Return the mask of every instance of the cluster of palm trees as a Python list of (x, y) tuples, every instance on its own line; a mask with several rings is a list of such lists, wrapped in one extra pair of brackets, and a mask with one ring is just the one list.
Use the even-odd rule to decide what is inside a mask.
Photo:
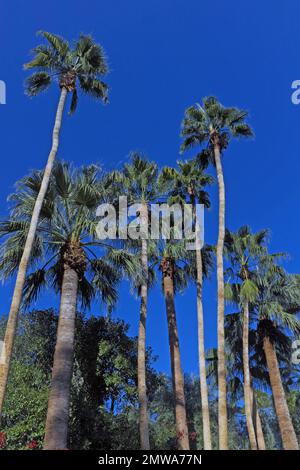
[[(150, 449), (146, 378), (146, 326), (149, 290), (159, 274), (166, 306), (174, 400), (174, 411), (178, 449), (189, 450), (189, 439), (175, 302), (176, 293), (191, 283), (195, 284), (198, 327), (198, 348), (204, 449), (212, 450), (209, 397), (207, 378), (213, 365), (216, 371), (216, 385), (218, 392), (218, 416), (219, 450), (226, 450), (228, 445), (227, 388), (239, 378), (243, 393), (248, 434), (251, 450), (265, 450), (263, 431), (255, 395), (254, 379), (264, 372), (268, 373), (284, 449), (299, 449), (280, 374), (280, 363), (289, 360), (291, 334), (299, 333), (300, 288), (299, 277), (287, 274), (281, 265), (282, 254), (269, 254), (267, 246), (267, 231), (254, 233), (246, 226), (233, 233), (225, 228), (225, 189), (222, 158), (233, 138), (252, 137), (252, 130), (246, 122), (247, 113), (236, 108), (226, 108), (212, 96), (186, 110), (182, 125), (182, 153), (196, 148), (196, 157), (178, 162), (176, 168), (162, 168), (139, 153), (133, 153), (130, 160), (121, 169), (107, 173), (95, 165), (75, 169), (69, 164), (55, 161), (64, 109), (69, 92), (71, 96), (70, 114), (75, 111), (78, 99), (77, 88), (99, 100), (106, 103), (108, 87), (102, 80), (108, 70), (103, 49), (90, 38), (82, 35), (72, 48), (62, 37), (41, 31), (46, 43), (34, 48), (34, 57), (24, 68), (37, 70), (27, 79), (26, 90), (31, 97), (48, 88), (52, 81), (59, 84), (60, 94), (53, 132), (52, 146), (45, 169), (32, 173), (18, 182), (15, 193), (10, 197), (12, 205), (9, 219), (1, 222), (0, 233), (4, 238), (1, 249), (0, 268), (2, 277), (17, 276), (4, 341), (4, 361), (0, 366), (0, 417), (3, 407), (19, 311), (37, 299), (44, 288), (53, 289), (60, 297), (60, 310), (45, 431), (44, 449), (63, 449), (68, 447), (68, 428), (74, 345), (76, 309), (79, 301), (86, 310), (94, 299), (100, 299), (110, 309), (117, 303), (119, 282), (126, 277), (140, 298), (137, 377), (138, 381), (140, 445), (142, 449)], [(194, 217), (197, 204), (211, 206), (207, 187), (215, 183), (215, 178), (207, 173), (209, 165), (215, 168), (219, 193), (219, 227), (216, 247), (206, 245), (191, 251), (186, 248), (185, 240), (178, 240), (171, 234), (170, 239), (152, 240), (142, 234), (137, 240), (98, 240), (96, 210), (100, 203), (116, 202), (119, 195), (126, 195), (129, 203), (140, 203), (138, 215), (142, 226), (150, 227), (151, 204), (161, 201), (192, 204)], [(206, 353), (204, 344), (203, 280), (213, 272), (215, 257), (217, 276), (217, 321), (218, 351)], [(239, 309), (235, 314), (225, 315), (225, 300)], [(236, 328), (226, 328), (229, 336), (225, 338), (225, 328), (231, 320)]]

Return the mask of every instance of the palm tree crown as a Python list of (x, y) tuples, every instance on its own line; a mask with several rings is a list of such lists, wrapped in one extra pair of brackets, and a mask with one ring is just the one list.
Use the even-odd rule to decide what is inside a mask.
[[(59, 292), (61, 287), (62, 277), (65, 262), (73, 267), (80, 276), (78, 295), (84, 307), (88, 307), (97, 294), (100, 293), (103, 301), (109, 306), (113, 305), (117, 299), (116, 283), (120, 280), (122, 270), (135, 277), (139, 269), (134, 260), (134, 256), (113, 247), (96, 239), (96, 228), (97, 222), (95, 214), (97, 206), (107, 198), (106, 175), (99, 176), (99, 169), (93, 165), (74, 171), (69, 165), (62, 163), (56, 163), (41, 214), (30, 262), (32, 271), (27, 277), (24, 289), (24, 303), (28, 304), (37, 298), (41, 289), (47, 286), (53, 287)], [(0, 269), (3, 277), (10, 277), (17, 268), (20, 259), (30, 220), (31, 211), (42, 179), (42, 173), (38, 171), (23, 179), (18, 183), (17, 192), (10, 197), (14, 205), (12, 210), (10, 219), (1, 223), (1, 235), (6, 238), (2, 246), (2, 258)]]
[[(230, 262), (230, 266), (227, 268), (226, 273), (228, 279), (227, 290), (227, 297), (232, 299), (242, 304), (244, 300), (254, 301), (258, 292), (253, 277), (257, 276), (260, 267), (263, 263), (267, 263), (271, 258), (267, 255), (266, 240), (268, 234), (268, 230), (261, 230), (256, 233), (252, 233), (249, 226), (243, 226), (235, 232), (226, 231), (224, 246), (226, 255)], [(279, 254), (274, 256), (279, 256)]]
[(258, 335), (259, 341), (265, 336), (269, 337), (270, 341), (278, 347), (278, 352), (287, 352), (285, 348), (290, 345), (290, 341), (286, 341), (287, 329), (294, 334), (299, 334), (300, 330), (300, 321), (296, 315), (300, 310), (300, 297), (299, 286), (297, 276), (288, 274), (284, 269), (273, 262), (271, 262), (258, 276), (256, 282), (258, 293), (257, 299), (252, 306), (256, 321), (258, 321)]
[(44, 31), (39, 33), (47, 40), (47, 44), (43, 44), (39, 45), (33, 49), (34, 57), (32, 60), (24, 65), (25, 69), (33, 69), (37, 70), (26, 80), (26, 91), (29, 96), (34, 96), (48, 88), (53, 80), (57, 80), (61, 88), (65, 88), (68, 92), (72, 92), (72, 99), (70, 109), (70, 114), (76, 110), (78, 98), (77, 90), (78, 86), (83, 92), (92, 96), (97, 99), (107, 103), (107, 97), (108, 87), (101, 79), (108, 71), (105, 55), (102, 47), (94, 42), (92, 36), (81, 35), (72, 49), (68, 43), (64, 38)]
[(203, 164), (209, 161), (214, 164), (214, 155), (213, 148), (215, 144), (219, 145), (221, 151), (227, 148), (231, 138), (245, 137), (249, 137), (253, 135), (252, 130), (249, 125), (244, 122), (248, 112), (232, 107), (226, 108), (213, 97), (203, 98), (203, 105), (197, 104), (190, 107), (186, 110), (184, 119), (182, 125), (182, 135), (184, 139), (181, 148), (182, 152), (195, 146), (207, 143), (207, 148), (198, 156)]
[(156, 163), (147, 159), (147, 157), (138, 152), (135, 151), (130, 153), (130, 162), (125, 163), (121, 171), (115, 171), (111, 173), (112, 180), (116, 183), (120, 185), (120, 189), (128, 198), (130, 203), (144, 203), (148, 204), (152, 202), (156, 202), (159, 196), (157, 184), (158, 172), (158, 167)]
[(199, 167), (197, 160), (187, 160), (183, 161), (177, 161), (178, 168), (164, 167), (159, 178), (162, 185), (169, 194), (169, 203), (179, 203), (184, 204), (190, 201), (194, 202), (198, 202), (202, 204), (207, 208), (210, 207), (209, 195), (205, 189), (205, 186), (211, 185), (214, 181), (213, 177), (204, 172), (203, 168)]

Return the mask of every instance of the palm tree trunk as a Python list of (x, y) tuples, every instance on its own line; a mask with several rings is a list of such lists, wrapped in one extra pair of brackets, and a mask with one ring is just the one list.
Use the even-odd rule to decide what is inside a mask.
[(218, 302), (217, 312), (218, 314), (217, 322), (218, 350), (218, 391), (219, 395), (218, 404), (219, 445), (220, 450), (228, 450), (227, 408), (226, 387), (225, 343), (224, 314), (224, 279), (223, 256), (225, 232), (225, 189), (219, 142), (214, 145), (214, 153), (219, 191), (219, 224), (218, 231), (217, 254), (217, 280)]
[(244, 384), (244, 394), (245, 408), (246, 420), (249, 438), (251, 450), (257, 450), (257, 443), (256, 438), (255, 431), (252, 418), (251, 393), (250, 371), (249, 360), (249, 306), (248, 301), (245, 301), (243, 311), (243, 362)]
[(65, 265), (62, 285), (60, 309), (56, 343), (53, 363), (52, 376), (48, 405), (44, 445), (45, 450), (63, 449), (67, 448), (70, 397), (70, 389), (72, 376), (76, 311), (78, 284), (78, 275), (75, 270)]
[(205, 450), (212, 450), (210, 420), (208, 393), (206, 375), (205, 349), (204, 340), (204, 324), (203, 315), (202, 292), (202, 280), (203, 276), (202, 261), (201, 250), (197, 248), (196, 249), (197, 282), (197, 306), (198, 328), (198, 355), (199, 359), (200, 381), (201, 402), (202, 410), (203, 431), (204, 447)]
[[(147, 286), (148, 272), (148, 248), (146, 239), (142, 238), (141, 243), (141, 262), (145, 275), (145, 282), (141, 285), (141, 294), (140, 292), (141, 300), (139, 325), (138, 338), (138, 386), (139, 408), (139, 419), (140, 445), (142, 450), (150, 450), (148, 415), (147, 399), (146, 376), (146, 329), (147, 307), (148, 285)], [(147, 214), (141, 213), (140, 217), (147, 217)]]
[(184, 391), (184, 381), (181, 366), (178, 331), (176, 317), (174, 298), (174, 285), (172, 276), (166, 273), (163, 277), (163, 286), (166, 305), (168, 327), (171, 365), (173, 386), (175, 406), (175, 412), (176, 428), (178, 447), (181, 450), (189, 450), (189, 442)]
[(18, 271), (12, 301), (8, 318), (4, 341), (4, 362), (0, 364), (0, 420), (1, 417), (4, 401), (8, 377), (12, 354), (13, 346), (17, 325), (18, 315), (21, 303), (24, 284), (31, 253), (38, 224), (39, 217), (48, 186), (53, 165), (57, 152), (59, 141), (59, 137), (61, 126), (64, 107), (68, 91), (62, 87), (56, 114), (52, 140), (52, 146), (44, 172), (40, 189), (33, 210), (29, 229)]
[(258, 447), (258, 450), (266, 450), (266, 446), (260, 416), (255, 397), (255, 394), (253, 389), (251, 386), (251, 402), (252, 418), (256, 434), (256, 438)]
[(268, 337), (265, 336), (263, 342), (264, 351), (266, 358), (270, 380), (275, 406), (277, 416), (282, 439), (283, 446), (285, 450), (298, 450), (299, 447), (286, 400), (285, 394), (282, 383), (278, 362), (275, 348)]

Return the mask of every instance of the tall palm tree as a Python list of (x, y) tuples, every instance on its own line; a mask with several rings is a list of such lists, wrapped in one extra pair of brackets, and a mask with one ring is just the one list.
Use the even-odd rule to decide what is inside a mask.
[(107, 73), (107, 67), (105, 57), (101, 46), (95, 43), (91, 37), (82, 35), (72, 49), (68, 42), (59, 36), (46, 32), (40, 32), (48, 43), (37, 46), (33, 51), (35, 55), (32, 61), (24, 65), (27, 70), (37, 69), (26, 81), (26, 91), (29, 96), (34, 96), (47, 89), (53, 81), (58, 83), (60, 90), (60, 96), (57, 108), (52, 138), (52, 145), (44, 171), (42, 181), (32, 211), (31, 219), (26, 236), (26, 241), (23, 245), (23, 252), (21, 257), (11, 304), (4, 341), (5, 355), (5, 361), (0, 366), (0, 420), (3, 406), (17, 323), (18, 314), (20, 307), (27, 268), (29, 264), (40, 214), (48, 186), (53, 165), (58, 149), (60, 132), (64, 108), (68, 92), (72, 93), (70, 112), (73, 113), (76, 109), (78, 97), (77, 92), (78, 84), (82, 91), (97, 99), (105, 102), (107, 98), (107, 85), (101, 81), (101, 76)]
[(140, 444), (142, 450), (150, 450), (148, 409), (147, 400), (146, 375), (146, 327), (148, 298), (149, 276), (149, 249), (150, 241), (148, 238), (149, 216), (151, 203), (155, 203), (160, 196), (157, 184), (158, 172), (158, 168), (156, 162), (151, 162), (145, 157), (134, 151), (131, 155), (131, 161), (123, 166), (122, 170), (113, 172), (111, 176), (113, 182), (119, 184), (119, 194), (127, 197), (128, 204), (140, 204), (139, 216), (142, 227), (146, 227), (147, 233), (145, 234), (141, 233), (141, 237), (138, 243), (138, 253), (144, 273), (144, 280), (138, 287), (140, 299), (141, 298), (138, 334), (138, 372), (139, 420)]
[(300, 300), (299, 285), (296, 276), (287, 275), (283, 268), (273, 264), (261, 272), (257, 279), (257, 285), (259, 293), (258, 298), (254, 306), (258, 321), (257, 331), (259, 344), (264, 354), (260, 357), (265, 358), (268, 369), (271, 387), (284, 450), (298, 450), (299, 446), (287, 403), (281, 376), (281, 368), (280, 357), (282, 354), (291, 356), (291, 348), (290, 350), (291, 339), (287, 335), (288, 331), (299, 334), (300, 328), (300, 320), (294, 315), (300, 311)]
[(230, 262), (230, 266), (227, 271), (229, 281), (227, 285), (227, 296), (231, 290), (231, 299), (236, 301), (242, 309), (243, 313), (243, 328), (242, 339), (244, 386), (244, 393), (246, 420), (251, 449), (257, 451), (258, 445), (252, 416), (253, 400), (253, 392), (251, 386), (250, 366), (249, 355), (249, 303), (255, 301), (258, 294), (258, 290), (253, 279), (260, 264), (267, 256), (266, 242), (267, 230), (262, 230), (256, 233), (252, 233), (250, 227), (244, 226), (235, 232), (226, 231), (225, 242), (226, 254)]
[[(133, 256), (110, 247), (95, 238), (96, 226), (96, 208), (105, 196), (105, 178), (98, 179), (96, 166), (85, 167), (81, 170), (72, 170), (68, 165), (57, 163), (53, 170), (38, 224), (30, 262), (33, 269), (27, 277), (24, 287), (24, 305), (36, 300), (42, 288), (52, 286), (60, 296), (60, 310), (48, 405), (44, 449), (67, 449), (69, 411), (74, 345), (75, 323), (77, 300), (81, 299), (83, 307), (88, 307), (93, 299), (101, 294), (101, 299), (110, 306), (114, 304), (117, 298), (116, 285), (124, 268), (132, 276), (138, 268)], [(11, 198), (14, 204), (10, 219), (1, 223), (1, 234), (5, 239), (2, 249), (1, 271), (4, 276), (12, 275), (17, 268), (30, 223), (31, 214), (43, 177), (42, 172), (35, 172), (22, 180), (18, 185), (18, 190)]]
[(203, 99), (203, 106), (197, 104), (187, 109), (185, 115), (182, 126), (182, 135), (184, 140), (180, 150), (184, 151), (196, 146), (206, 144), (206, 148), (199, 154), (200, 164), (206, 164), (210, 161), (216, 167), (219, 193), (219, 223), (217, 249), (217, 278), (218, 300), (218, 384), (219, 395), (218, 408), (219, 432), (219, 448), (225, 451), (228, 447), (227, 416), (226, 399), (226, 374), (225, 355), (224, 348), (225, 344), (224, 327), (224, 281), (223, 254), (225, 231), (225, 188), (221, 157), (224, 151), (228, 146), (231, 139), (237, 137), (248, 137), (252, 135), (252, 130), (244, 121), (248, 113), (235, 108), (227, 108), (220, 104), (214, 96)]
[(186, 287), (187, 283), (187, 278), (183, 263), (185, 263), (186, 250), (182, 243), (173, 240), (169, 240), (162, 245), (160, 268), (162, 275), (162, 287), (165, 300), (169, 339), (170, 354), (172, 378), (175, 412), (176, 432), (178, 447), (181, 450), (189, 450), (189, 439), (186, 410), (184, 387), (184, 378), (181, 366), (181, 359), (179, 343), (179, 337), (176, 314), (175, 303), (175, 295), (178, 290)]
[[(208, 193), (204, 190), (205, 186), (212, 183), (213, 179), (204, 172), (203, 168), (199, 168), (199, 166), (195, 160), (188, 161), (178, 161), (178, 169), (167, 167), (163, 168), (160, 178), (165, 184), (169, 184), (170, 203), (181, 203), (179, 204), (191, 203), (194, 216), (196, 212), (196, 204), (202, 204), (206, 207), (210, 207), (210, 203)], [(204, 325), (202, 295), (203, 274), (208, 274), (210, 258), (203, 259), (203, 252), (196, 243), (195, 252), (195, 276), (197, 292), (197, 310), (198, 332), (198, 351), (200, 378), (201, 405), (202, 409), (203, 430), (204, 450), (212, 450), (210, 422), (208, 392), (206, 378), (206, 366), (204, 336)]]

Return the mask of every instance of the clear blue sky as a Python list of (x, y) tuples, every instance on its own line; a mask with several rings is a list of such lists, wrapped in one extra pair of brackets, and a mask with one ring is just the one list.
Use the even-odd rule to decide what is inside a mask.
[[(57, 88), (32, 100), (23, 94), (24, 73), (21, 65), (29, 59), (29, 51), (40, 41), (34, 34), (41, 29), (60, 34), (69, 39), (77, 38), (80, 32), (90, 33), (105, 47), (111, 70), (108, 80), (111, 88), (109, 106), (103, 107), (82, 96), (76, 115), (64, 119), (59, 157), (77, 164), (103, 162), (108, 169), (122, 164), (132, 149), (144, 151), (161, 165), (173, 165), (179, 157), (179, 131), (184, 109), (207, 95), (214, 94), (226, 105), (242, 107), (248, 110), (256, 136), (252, 141), (233, 143), (223, 158), (227, 192), (227, 226), (234, 230), (247, 222), (255, 230), (268, 226), (271, 230), (271, 250), (289, 251), (291, 257), (287, 268), (294, 273), (300, 269), (299, 237), (299, 220), (300, 170), (299, 147), (300, 106), (293, 105), (290, 98), (292, 81), (300, 78), (298, 38), (300, 5), (297, 0), (265, 2), (254, 0), (247, 2), (236, 0), (109, 0), (69, 0), (45, 2), (17, 0), (0, 4), (0, 79), (7, 83), (7, 104), (0, 106), (1, 169), (0, 200), (0, 216), (7, 214), (7, 196), (13, 189), (14, 182), (32, 168), (42, 168), (48, 153), (58, 92)], [(191, 289), (176, 301), (181, 340), (184, 371), (197, 372), (195, 291)], [(159, 356), (157, 368), (169, 371), (169, 356), (164, 303), (158, 287), (150, 295), (148, 342)], [(216, 345), (216, 291), (213, 279), (205, 288), (205, 309), (206, 347)], [(123, 286), (119, 306), (115, 314), (130, 322), (132, 335), (137, 333), (138, 303), (128, 293), (128, 286)], [(217, 235), (217, 201), (215, 188), (212, 192), (212, 208), (206, 215), (205, 233), (207, 242), (215, 244)], [(0, 287), (0, 314), (8, 312), (12, 288), (12, 283)], [(48, 306), (57, 305), (52, 296), (46, 296), (39, 305)], [(99, 306), (95, 306), (94, 313), (100, 312)]]

